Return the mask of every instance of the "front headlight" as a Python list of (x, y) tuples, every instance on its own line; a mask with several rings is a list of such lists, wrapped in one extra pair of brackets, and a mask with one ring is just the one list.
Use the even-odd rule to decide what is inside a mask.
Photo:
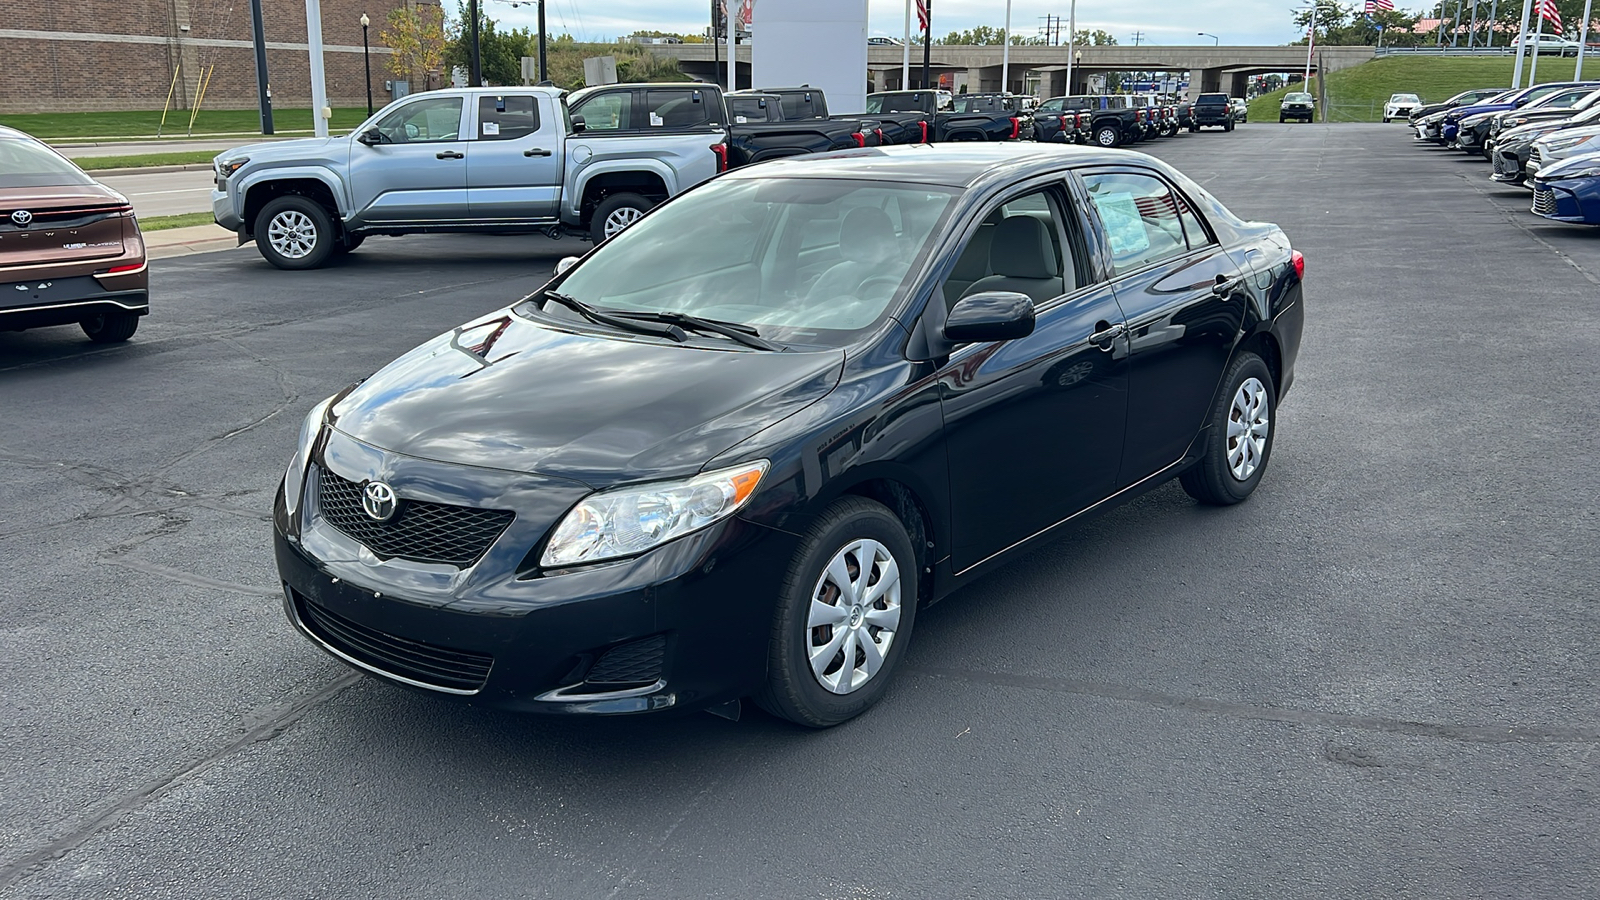
[(1546, 148), (1552, 151), (1560, 151), (1581, 145), (1593, 139), (1594, 135), (1585, 135), (1587, 136), (1568, 137), (1551, 140), (1547, 139), (1544, 144)]
[(298, 511), (304, 486), (306, 472), (312, 451), (334, 397), (329, 397), (313, 407), (301, 424), (294, 456), (286, 472), (283, 484), (285, 509), (291, 517)]
[(1550, 173), (1544, 177), (1548, 180), (1560, 180), (1584, 178), (1595, 178), (1600, 177), (1600, 162), (1596, 164), (1558, 173)]
[(1461, 127), (1475, 127), (1489, 120), (1492, 114), (1478, 114), (1462, 119), (1460, 123)]
[(722, 520), (738, 511), (753, 493), (770, 466), (765, 459), (679, 481), (629, 487), (595, 493), (578, 504), (558, 524), (542, 556), (541, 567), (560, 568), (638, 554)]
[(229, 177), (245, 164), (249, 162), (249, 157), (236, 157), (220, 161), (216, 164), (217, 174), (220, 179), (225, 180)]

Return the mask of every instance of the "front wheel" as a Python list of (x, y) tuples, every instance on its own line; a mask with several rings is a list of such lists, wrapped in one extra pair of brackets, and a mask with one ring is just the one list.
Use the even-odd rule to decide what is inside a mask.
[(1096, 130), (1095, 142), (1102, 147), (1118, 147), (1122, 142), (1122, 136), (1120, 130), (1112, 126), (1104, 126)]
[(296, 270), (316, 268), (324, 264), (334, 252), (338, 241), (332, 218), (322, 205), (305, 196), (291, 194), (279, 197), (266, 204), (256, 218), (255, 237), (259, 252), (269, 263), (281, 269)]
[(1259, 483), (1270, 459), (1273, 438), (1276, 394), (1270, 370), (1258, 355), (1243, 351), (1234, 360), (1223, 379), (1223, 386), (1210, 415), (1201, 460), (1180, 475), (1180, 484), (1189, 495), (1203, 504), (1221, 506), (1236, 504), (1248, 498)]
[(80, 326), (88, 338), (95, 343), (117, 343), (127, 341), (137, 330), (140, 316), (136, 313), (123, 311), (112, 311), (97, 314), (82, 321)]
[(1234, 123), (1231, 121), (1224, 123), (1223, 128), (1224, 132), (1232, 132), (1234, 129)]
[(618, 193), (608, 197), (597, 206), (591, 220), (591, 237), (597, 244), (632, 225), (655, 205), (652, 201), (641, 195), (630, 193)]
[(839, 724), (867, 710), (882, 697), (911, 634), (917, 601), (919, 568), (905, 526), (887, 507), (862, 497), (846, 497), (831, 505), (806, 532), (781, 589), (769, 641), (767, 682), (754, 699), (758, 705), (772, 714), (809, 727), (820, 728)]

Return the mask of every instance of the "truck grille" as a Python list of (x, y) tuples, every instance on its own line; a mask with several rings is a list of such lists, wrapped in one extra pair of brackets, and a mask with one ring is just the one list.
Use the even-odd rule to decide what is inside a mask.
[(482, 689), (494, 661), (491, 655), (448, 648), (389, 634), (349, 620), (312, 602), (298, 592), (292, 592), (296, 613), (302, 625), (320, 640), (345, 655), (378, 670), (423, 685), (456, 692), (472, 693)]
[(652, 684), (661, 678), (666, 640), (662, 634), (653, 637), (627, 643), (613, 648), (602, 655), (584, 678), (586, 684)]
[(501, 534), (514, 518), (514, 512), (467, 507), (402, 499), (393, 518), (381, 523), (368, 516), (361, 504), (363, 485), (342, 478), (317, 465), (318, 495), (322, 517), (333, 527), (355, 539), (383, 558), (397, 558), (465, 567), (475, 562)]
[(1552, 189), (1541, 189), (1534, 192), (1533, 213), (1552, 216), (1557, 213), (1557, 203), (1555, 193)]

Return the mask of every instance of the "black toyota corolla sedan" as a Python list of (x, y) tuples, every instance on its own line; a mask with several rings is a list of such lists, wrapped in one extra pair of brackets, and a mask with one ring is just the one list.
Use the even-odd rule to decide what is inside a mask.
[(829, 726), (859, 714), (881, 697), (912, 636), (917, 610), (1084, 517), (1175, 477), (1202, 504), (1234, 505), (1254, 491), (1270, 461), (1278, 404), (1291, 383), (1302, 329), (1302, 259), (1275, 225), (1240, 221), (1191, 180), (1142, 153), (1023, 144), (872, 148), (773, 162), (728, 173), (665, 203), (519, 302), (439, 336), (310, 411), (275, 507), (276, 557), (293, 626), (335, 658), (393, 682), (506, 708), (598, 715), (701, 708), (733, 715), (741, 697), (805, 726)]

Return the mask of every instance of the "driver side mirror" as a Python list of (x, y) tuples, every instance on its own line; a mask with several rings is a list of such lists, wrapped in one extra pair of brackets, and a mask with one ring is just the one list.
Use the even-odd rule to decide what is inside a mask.
[(575, 114), (570, 116), (571, 127), (574, 133), (580, 133), (586, 130), (586, 124), (584, 116)]
[(357, 140), (364, 145), (371, 146), (383, 143), (383, 137), (381, 132), (376, 128), (372, 128), (358, 136)]
[(581, 258), (577, 256), (568, 256), (559, 260), (555, 267), (554, 272), (555, 276), (560, 276), (577, 264)]
[(955, 344), (1005, 341), (1026, 337), (1034, 331), (1035, 315), (1032, 298), (1022, 292), (990, 291), (967, 296), (958, 301), (946, 316), (942, 331), (945, 339)]

